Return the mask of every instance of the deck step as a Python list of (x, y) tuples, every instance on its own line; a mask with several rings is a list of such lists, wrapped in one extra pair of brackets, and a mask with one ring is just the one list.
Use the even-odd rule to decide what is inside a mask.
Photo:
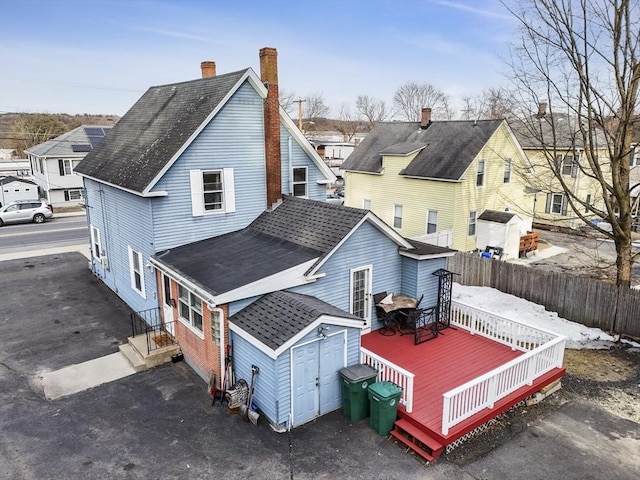
[(418, 454), (430, 462), (436, 460), (444, 452), (444, 446), (424, 431), (406, 419), (400, 419), (395, 422), (395, 427), (391, 434)]
[(139, 372), (147, 369), (144, 359), (140, 355), (130, 344), (120, 344), (119, 347), (120, 352), (125, 356), (132, 366), (136, 372)]

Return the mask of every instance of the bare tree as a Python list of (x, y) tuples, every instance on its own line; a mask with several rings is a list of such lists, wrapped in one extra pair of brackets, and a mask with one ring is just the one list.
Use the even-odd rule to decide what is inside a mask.
[(482, 91), (479, 95), (462, 97), (463, 107), (461, 114), (461, 118), (465, 120), (511, 118), (515, 109), (514, 105), (513, 94), (504, 88), (490, 88)]
[[(630, 183), (631, 136), (639, 105), (640, 69), (640, 6), (637, 0), (523, 0), (517, 10), (505, 1), (505, 6), (521, 24), (521, 37), (518, 44), (513, 46), (510, 64), (515, 84), (523, 102), (548, 103), (549, 110), (523, 122), (529, 129), (529, 134), (536, 136), (545, 153), (546, 166), (568, 201), (568, 205), (578, 217), (614, 242), (616, 249), (617, 285), (630, 286), (632, 265), (640, 256), (632, 253)], [(576, 153), (573, 159), (574, 168), (596, 185), (602, 198), (599, 205), (577, 195), (574, 185), (562, 169), (572, 165), (559, 165), (556, 155), (560, 147), (566, 144)], [(611, 232), (588, 221), (594, 216), (605, 220), (611, 224)], [(559, 125), (569, 123), (571, 128), (560, 130)]]
[(283, 89), (279, 89), (279, 101), (280, 105), (290, 116), (297, 113), (297, 106), (295, 103), (297, 99), (297, 95), (292, 91)]
[(308, 120), (325, 117), (330, 113), (330, 109), (325, 102), (323, 93), (319, 92), (309, 95), (305, 98), (304, 109), (304, 113), (303, 117)]
[(356, 98), (355, 107), (358, 114), (368, 122), (368, 129), (370, 130), (379, 122), (384, 121), (391, 116), (391, 112), (387, 110), (386, 104), (383, 100), (379, 100), (373, 97), (366, 95), (360, 95)]
[(420, 121), (422, 108), (428, 107), (432, 108), (433, 117), (448, 119), (452, 117), (449, 105), (449, 99), (447, 95), (432, 85), (428, 84), (419, 84), (415, 82), (410, 82), (396, 89), (393, 100), (396, 108), (404, 120), (411, 121)]
[(338, 120), (334, 122), (334, 128), (343, 135), (343, 140), (350, 142), (358, 131), (360, 122), (353, 116), (349, 107), (345, 102), (340, 107)]
[(76, 124), (66, 125), (54, 115), (44, 114), (30, 115), (15, 122), (11, 127), (11, 148), (15, 148), (15, 154), (20, 157), (24, 156), (24, 150), (49, 140), (77, 126)]

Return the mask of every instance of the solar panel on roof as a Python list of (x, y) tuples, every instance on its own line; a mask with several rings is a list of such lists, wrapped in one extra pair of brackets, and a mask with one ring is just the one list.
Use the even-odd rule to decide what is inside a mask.
[(88, 139), (91, 144), (92, 148), (95, 148), (98, 143), (102, 140), (106, 133), (106, 130), (100, 127), (85, 127), (84, 129)]
[(84, 152), (89, 152), (92, 150), (92, 146), (88, 144), (72, 144), (72, 151), (77, 153)]

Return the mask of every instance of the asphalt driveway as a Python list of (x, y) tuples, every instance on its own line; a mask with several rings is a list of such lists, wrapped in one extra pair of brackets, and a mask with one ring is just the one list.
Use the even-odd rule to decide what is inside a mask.
[(88, 271), (86, 258), (78, 253), (64, 254), (0, 262), (0, 332), (0, 479), (175, 479), (208, 478), (243, 479), (249, 478), (282, 479), (350, 478), (357, 479), (498, 479), (599, 478), (634, 479), (640, 476), (637, 455), (640, 439), (637, 424), (611, 416), (581, 403), (567, 404), (535, 424), (523, 427), (523, 431), (505, 445), (492, 445), (481, 458), (455, 464), (442, 457), (435, 465), (426, 465), (369, 428), (366, 421), (351, 423), (337, 411), (285, 434), (274, 433), (264, 422), (255, 427), (224, 409), (211, 406), (211, 400), (201, 379), (184, 363), (169, 364), (53, 401), (45, 400), (39, 381), (41, 373), (116, 352), (118, 344), (126, 341), (129, 330), (128, 308)]

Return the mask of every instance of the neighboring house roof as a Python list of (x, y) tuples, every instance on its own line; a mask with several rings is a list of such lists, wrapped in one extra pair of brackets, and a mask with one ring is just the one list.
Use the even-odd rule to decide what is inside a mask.
[(416, 156), (400, 174), (407, 176), (458, 181), (487, 142), (505, 120), (479, 120), (477, 121), (432, 121), (426, 129), (420, 129), (420, 122), (380, 122), (345, 161), (342, 166), (343, 170), (376, 173), (382, 173), (382, 155), (405, 155), (422, 148)]
[(263, 296), (229, 318), (230, 323), (240, 328), (275, 352), (323, 316), (335, 317), (347, 319), (362, 323), (362, 319), (331, 305), (312, 296), (285, 291), (277, 291)]
[(62, 134), (52, 139), (25, 150), (26, 153), (41, 157), (81, 157), (95, 149), (102, 139), (112, 127), (108, 126), (83, 125), (68, 132)]
[[(547, 114), (543, 116), (533, 115), (523, 120), (513, 120), (509, 122), (510, 126), (522, 148), (526, 150), (538, 150), (554, 148), (560, 150), (564, 150), (578, 148), (583, 148), (583, 139), (578, 126), (578, 119), (569, 115), (556, 113), (552, 114)], [(596, 130), (596, 140), (604, 149), (606, 140), (601, 130)]]
[(513, 217), (517, 215), (511, 212), (491, 210), (485, 210), (478, 218), (478, 220), (482, 220), (491, 222), (507, 224)]
[(451, 249), (446, 247), (439, 246), (418, 241), (413, 239), (406, 239), (411, 244), (413, 248), (405, 251), (410, 253), (412, 257), (413, 256), (423, 257), (426, 256), (449, 256), (455, 254), (456, 250)]
[[(300, 198), (285, 196), (282, 203), (274, 209), (263, 213), (244, 229), (161, 252), (152, 257), (154, 263), (162, 270), (168, 270), (198, 286), (211, 298), (215, 297), (218, 304), (245, 297), (249, 289), (238, 290), (251, 285), (258, 285), (257, 289), (269, 291), (279, 290), (300, 284), (302, 277), (312, 275), (349, 236), (362, 223), (368, 220), (402, 248), (410, 250), (413, 246), (369, 211)], [(272, 276), (268, 286), (258, 283)], [(275, 274), (282, 274), (276, 281)]]
[(36, 185), (36, 183), (32, 181), (14, 177), (12, 176), (6, 176), (8, 177), (0, 178), (0, 185), (3, 185), (8, 184), (14, 182), (18, 182)]

